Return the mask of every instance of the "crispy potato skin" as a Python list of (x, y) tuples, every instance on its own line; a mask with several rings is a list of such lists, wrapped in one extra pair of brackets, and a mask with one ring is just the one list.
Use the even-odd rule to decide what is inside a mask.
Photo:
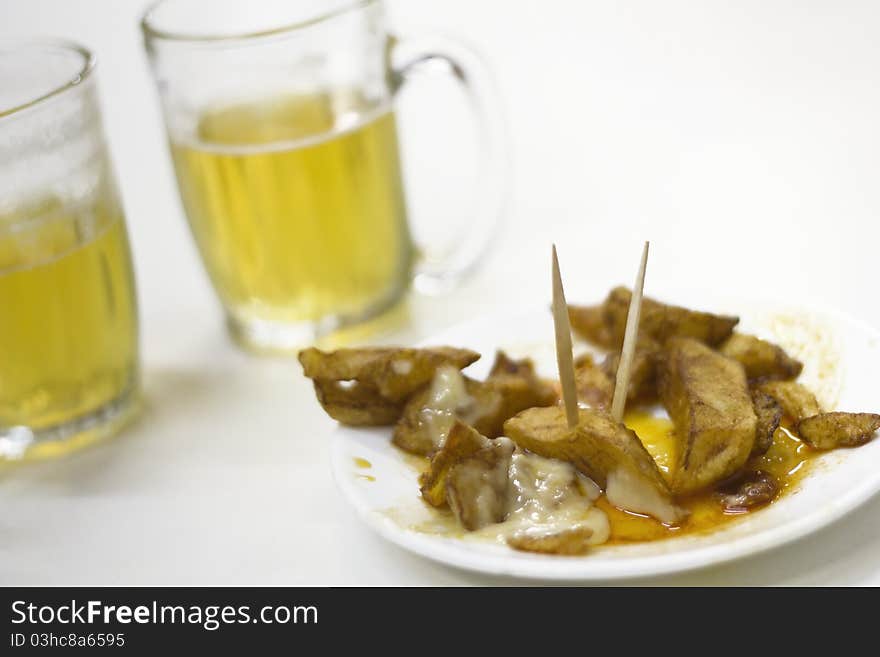
[(739, 362), (743, 365), (748, 379), (754, 381), (775, 379), (786, 380), (793, 379), (800, 375), (804, 364), (790, 356), (779, 346), (754, 336), (735, 332), (719, 346), (719, 350), (722, 354)]
[(489, 375), (475, 395), (476, 403), (474, 411), (469, 414), (469, 419), (477, 430), (490, 437), (500, 436), (503, 432), (503, 425), (506, 420), (527, 408), (549, 406), (558, 402), (558, 395), (553, 385), (537, 376), (532, 359), (512, 360), (504, 352), (499, 351)]
[[(465, 386), (471, 402), (468, 408), (461, 411), (460, 418), (480, 433), (494, 439), (502, 434), (504, 421), (526, 408), (553, 405), (558, 399), (553, 386), (537, 377), (531, 360), (514, 361), (501, 354), (502, 358), (500, 366), (498, 358), (487, 381), (478, 381), (465, 377)], [(396, 446), (410, 453), (429, 456), (436, 450), (422, 411), (425, 407), (430, 393), (428, 384), (407, 402), (394, 429), (392, 441)]]
[[(427, 404), (430, 394), (430, 384), (426, 386), (412, 396), (404, 407), (399, 419), (395, 424), (392, 435), (392, 443), (400, 449), (409, 453), (422, 456), (429, 456), (435, 452), (434, 442), (428, 424), (423, 416), (422, 411)], [(465, 382), (470, 392), (469, 382), (473, 381), (467, 378)]]
[(614, 382), (602, 369), (593, 362), (592, 358), (581, 358), (576, 364), (574, 374), (578, 401), (584, 403), (593, 408), (607, 409), (611, 406), (614, 389)]
[(815, 415), (804, 419), (799, 422), (797, 428), (798, 433), (802, 439), (816, 449), (833, 449), (839, 447), (852, 447), (862, 445), (870, 441), (880, 427), (880, 415), (871, 413), (828, 412)]
[[(639, 332), (642, 339), (650, 339), (660, 344), (673, 337), (691, 337), (714, 347), (729, 337), (739, 320), (735, 317), (717, 315), (669, 305), (644, 297), (642, 304)], [(631, 291), (623, 286), (612, 290), (601, 306), (569, 306), (569, 316), (573, 330), (587, 340), (606, 349), (617, 350), (622, 346), (631, 295)]]
[(324, 352), (315, 348), (310, 348), (300, 351), (299, 356), (306, 377), (316, 380), (348, 381), (353, 380), (372, 385), (389, 401), (401, 401), (430, 381), (437, 369), (442, 366), (449, 365), (462, 369), (479, 359), (480, 355), (470, 350), (447, 347), (426, 348), (422, 349), (389, 347), (342, 349), (330, 352)]
[(804, 419), (821, 413), (821, 409), (815, 395), (801, 384), (795, 381), (768, 381), (757, 384), (756, 389), (768, 395), (777, 401), (783, 410), (783, 415), (791, 420), (795, 424)]
[(507, 544), (518, 550), (543, 554), (566, 555), (570, 556), (584, 554), (590, 550), (590, 540), (593, 535), (593, 531), (590, 527), (577, 526), (572, 528), (549, 533), (530, 533), (526, 531), (518, 532), (506, 538)]
[(450, 508), (461, 525), (470, 532), (504, 520), (507, 510), (508, 472), (514, 445), (508, 439), (497, 439), (468, 458), (460, 460), (450, 468), (446, 478), (446, 497)]
[(573, 332), (597, 346), (607, 349), (614, 347), (616, 337), (613, 331), (613, 317), (606, 321), (606, 303), (595, 306), (568, 305), (569, 322)]
[[(421, 456), (431, 456), (435, 451), (435, 447), (430, 424), (426, 419), (423, 411), (427, 406), (430, 396), (430, 384), (428, 384), (410, 398), (404, 407), (403, 411), (393, 430), (392, 437), (392, 443), (404, 451)], [(468, 394), (473, 397), (478, 382), (465, 377), (465, 384)]]
[[(526, 408), (531, 407), (536, 399), (530, 396), (529, 385), (520, 379), (509, 379), (500, 382), (495, 380), (479, 381), (465, 377), (464, 381), (470, 401), (467, 408), (458, 413), (459, 418), (472, 426), (483, 435), (493, 438), (501, 435), (501, 428), (507, 418)], [(430, 396), (430, 386), (426, 386), (409, 399), (395, 427), (390, 441), (404, 451), (422, 456), (430, 456), (436, 449), (429, 424), (425, 418), (424, 411)]]
[(730, 477), (744, 465), (752, 450), (756, 437), (757, 421), (743, 368), (740, 364), (719, 354), (697, 340), (689, 338), (673, 338), (667, 343), (658, 368), (658, 385), (660, 398), (674, 423), (679, 442), (676, 466), (672, 482), (672, 490), (678, 495), (693, 492)]
[(419, 476), (420, 489), (423, 499), (429, 504), (436, 507), (442, 507), (446, 505), (446, 483), (449, 470), (457, 463), (472, 456), (490, 444), (489, 440), (471, 427), (457, 420), (448, 435), (443, 447), (435, 453), (431, 459), (429, 470)]
[(314, 386), (318, 401), (330, 417), (343, 424), (351, 426), (387, 426), (397, 421), (403, 410), (403, 404), (385, 399), (372, 385), (358, 382), (345, 386), (336, 381), (316, 380)]
[(536, 376), (534, 367), (534, 363), (530, 358), (518, 359), (512, 359), (503, 350), (497, 350), (495, 356), (488, 378), (506, 375), (516, 375), (526, 377), (532, 377)]
[[(661, 350), (657, 343), (649, 339), (638, 340), (634, 353), (630, 374), (629, 386), (627, 392), (627, 402), (632, 403), (651, 403), (657, 400), (656, 371), (657, 359)], [(611, 382), (615, 382), (621, 353), (610, 353), (601, 366)]]
[(556, 393), (549, 385), (542, 383), (534, 383), (519, 377), (495, 377), (483, 382), (475, 397), (476, 401), (475, 408), (468, 416), (476, 428), (490, 437), (502, 436), (504, 422), (526, 408), (550, 406), (557, 401)]
[(447, 364), (460, 369), (480, 358), (476, 352), (448, 347), (418, 349), (382, 348), (343, 349), (326, 353), (315, 348), (304, 349), (298, 354), (306, 377), (313, 379), (317, 398), (329, 416), (341, 423), (352, 426), (378, 426), (394, 424), (402, 415), (407, 397), (429, 382), (438, 368)]
[(756, 438), (752, 452), (753, 456), (765, 453), (772, 444), (775, 432), (780, 425), (783, 414), (782, 406), (774, 398), (759, 390), (752, 390), (751, 395), (753, 406), (757, 419)]
[(505, 435), (522, 448), (544, 457), (555, 458), (569, 462), (578, 470), (589, 477), (604, 489), (610, 472), (619, 467), (627, 468), (646, 480), (659, 491), (668, 495), (668, 487), (655, 463), (634, 432), (617, 423), (606, 412), (590, 409), (581, 409), (579, 414), (580, 424), (573, 430), (568, 429), (564, 409), (556, 405), (553, 407), (528, 409), (507, 421), (504, 426)]

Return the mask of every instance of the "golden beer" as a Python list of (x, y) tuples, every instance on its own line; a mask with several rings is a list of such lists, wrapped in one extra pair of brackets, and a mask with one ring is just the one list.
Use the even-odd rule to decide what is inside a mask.
[[(141, 26), (167, 129), (183, 205), (207, 271), (222, 304), (230, 333), (240, 344), (255, 351), (289, 353), (320, 339), (340, 344), (361, 340), (402, 320), (405, 312), (379, 314), (404, 298), (410, 284), (427, 294), (447, 291), (475, 268), (491, 243), (508, 198), (504, 186), (508, 164), (503, 116), (490, 72), (477, 54), (453, 39), (431, 35), (405, 40), (391, 32), (382, 0), (319, 3), (213, 0), (208, 21), (203, 4), (184, 0), (159, 0), (144, 13)], [(482, 157), (473, 201), (442, 225), (446, 238), (413, 247), (405, 205), (393, 106), (410, 79), (428, 71), (442, 73), (461, 87), (474, 113)]]
[(126, 228), (114, 201), (76, 210), (51, 200), (9, 216), (0, 216), (0, 429), (22, 426), (49, 443), (36, 443), (58, 451), (63, 443), (53, 446), (52, 427), (74, 424), (85, 433), (90, 427), (90, 415), (97, 412), (101, 417), (92, 419), (96, 425), (113, 413), (112, 404), (127, 405), (137, 392), (137, 312)]
[(346, 318), (362, 319), (394, 302), (409, 283), (413, 255), (404, 202), (394, 115), (389, 107), (365, 113), (353, 94), (292, 96), (214, 109), (199, 117), (195, 141), (172, 141), (173, 156), (183, 203), (206, 267), (234, 325), (312, 323), (329, 318), (343, 324)]

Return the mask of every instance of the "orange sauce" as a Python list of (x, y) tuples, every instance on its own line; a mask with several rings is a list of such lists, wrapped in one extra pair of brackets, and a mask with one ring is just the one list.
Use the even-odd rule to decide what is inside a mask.
[[(612, 532), (606, 545), (624, 544), (668, 539), (676, 536), (708, 533), (764, 508), (758, 507), (746, 513), (726, 513), (716, 493), (711, 489), (690, 496), (676, 498), (675, 503), (688, 511), (688, 518), (679, 526), (665, 525), (651, 517), (623, 510), (612, 505), (603, 494), (595, 501), (595, 505), (607, 514)], [(779, 491), (772, 504), (794, 489), (808, 471), (817, 452), (812, 450), (789, 429), (783, 426), (775, 431), (773, 443), (765, 454), (751, 458), (745, 468), (752, 470), (761, 469), (775, 477), (779, 485)], [(664, 476), (668, 478), (675, 461), (676, 436), (672, 422), (668, 417), (658, 417), (642, 409), (626, 412), (624, 423), (636, 433)], [(465, 534), (449, 510), (431, 509), (435, 512), (433, 521), (416, 529), (430, 533), (442, 533), (446, 535)], [(430, 459), (401, 452), (409, 464), (419, 472), (424, 472), (429, 468)]]
[[(608, 515), (611, 527), (611, 537), (607, 544), (616, 544), (657, 540), (688, 534), (706, 533), (747, 515), (726, 513), (714, 491), (709, 490), (683, 498), (676, 499), (677, 504), (690, 512), (687, 520), (680, 526), (667, 526), (652, 518), (619, 509), (611, 505), (603, 495), (595, 502)], [(747, 465), (748, 469), (760, 469), (774, 476), (779, 484), (778, 500), (797, 485), (809, 468), (813, 457), (817, 454), (797, 438), (789, 429), (782, 427), (776, 431), (772, 445), (765, 454), (751, 458)], [(623, 422), (638, 435), (664, 475), (668, 476), (675, 459), (676, 439), (672, 422), (666, 417), (655, 417), (643, 411), (635, 411), (627, 414)], [(759, 506), (752, 512), (761, 511)]]

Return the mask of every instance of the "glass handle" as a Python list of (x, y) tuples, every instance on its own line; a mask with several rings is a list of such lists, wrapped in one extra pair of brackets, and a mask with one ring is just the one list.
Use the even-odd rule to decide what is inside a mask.
[(391, 47), (395, 92), (414, 73), (439, 71), (445, 75), (451, 75), (464, 89), (477, 121), (477, 129), (482, 149), (482, 162), (478, 169), (477, 192), (470, 218), (459, 235), (454, 236), (452, 249), (442, 257), (426, 253), (416, 267), (414, 282), (416, 289), (428, 295), (447, 291), (478, 265), (492, 239), (499, 231), (505, 210), (508, 163), (505, 122), (500, 100), (492, 75), (481, 57), (461, 42), (445, 37), (432, 35), (392, 40)]

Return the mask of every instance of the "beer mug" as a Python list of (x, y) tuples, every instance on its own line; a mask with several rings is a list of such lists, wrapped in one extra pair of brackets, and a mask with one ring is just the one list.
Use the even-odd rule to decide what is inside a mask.
[[(413, 280), (422, 291), (446, 287), (473, 267), (497, 227), (501, 213), (504, 159), (501, 119), (489, 74), (479, 59), (459, 44), (438, 38), (399, 41), (388, 32), (382, 3), (378, 0), (307, 2), (162, 0), (147, 11), (142, 22), (145, 43), (160, 96), (181, 200), (205, 267), (224, 308), (230, 332), (239, 343), (256, 351), (291, 351), (337, 328), (367, 320), (399, 301)], [(486, 160), (481, 168), (480, 194), (466, 232), (443, 250), (413, 243), (405, 204), (394, 109), (395, 93), (413, 71), (439, 63), (465, 87), (480, 122)]]
[(93, 56), (81, 46), (59, 41), (0, 41), (0, 206), (0, 461), (58, 454), (116, 432), (137, 407), (139, 383), (137, 307), (127, 231), (107, 152), (96, 94)]

